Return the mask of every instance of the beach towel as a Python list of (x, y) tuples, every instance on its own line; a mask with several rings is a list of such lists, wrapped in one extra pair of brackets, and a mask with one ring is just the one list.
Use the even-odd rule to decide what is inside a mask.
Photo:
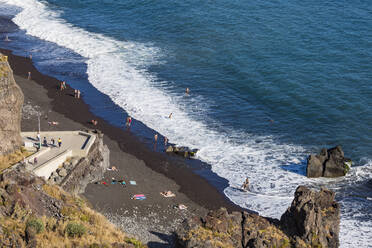
[(135, 194), (137, 195), (133, 195), (132, 199), (139, 200), (145, 200), (146, 198), (147, 197), (143, 194)]
[(118, 183), (124, 185), (126, 185), (126, 182), (123, 180), (119, 180)]
[(136, 181), (130, 181), (131, 186), (132, 185), (136, 185)]

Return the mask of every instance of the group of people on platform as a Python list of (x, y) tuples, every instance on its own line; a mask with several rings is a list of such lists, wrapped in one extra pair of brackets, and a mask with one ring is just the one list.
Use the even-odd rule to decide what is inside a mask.
[[(40, 149), (39, 144), (40, 146), (41, 136), (40, 138), (40, 133), (37, 133), (37, 141), (38, 141), (40, 142), (35, 144), (37, 144), (37, 148), (38, 150)], [(43, 137), (43, 146), (47, 147), (49, 146), (46, 137)], [(56, 147), (55, 143), (55, 139), (53, 138), (52, 137), (49, 144), (53, 147)], [(57, 141), (59, 149), (62, 145), (62, 139), (59, 137)]]

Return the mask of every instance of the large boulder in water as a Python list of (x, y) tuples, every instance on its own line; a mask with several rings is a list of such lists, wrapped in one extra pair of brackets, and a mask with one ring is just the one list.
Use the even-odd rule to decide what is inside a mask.
[(301, 240), (308, 244), (312, 244), (312, 247), (338, 247), (339, 243), (340, 206), (335, 200), (335, 193), (329, 190), (323, 189), (318, 192), (313, 191), (303, 186), (299, 186), (295, 193), (295, 198), (292, 203), (290, 208), (283, 214), (280, 221), (282, 229), (286, 234), (290, 236), (295, 240)]
[(199, 149), (191, 149), (187, 147), (183, 147), (171, 146), (171, 145), (166, 148), (166, 153), (173, 153), (183, 157), (188, 158), (195, 156), (198, 150)]
[(351, 160), (344, 157), (344, 153), (340, 145), (335, 147), (327, 150), (328, 149), (323, 148), (319, 154), (315, 155), (310, 155), (307, 160), (307, 166), (306, 175), (309, 177), (338, 177), (346, 175), (350, 168), (351, 164)]

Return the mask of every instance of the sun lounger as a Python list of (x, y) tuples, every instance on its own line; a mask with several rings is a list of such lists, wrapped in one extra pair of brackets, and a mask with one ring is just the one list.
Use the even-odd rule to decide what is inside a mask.
[(130, 181), (131, 186), (132, 185), (136, 185), (136, 181)]

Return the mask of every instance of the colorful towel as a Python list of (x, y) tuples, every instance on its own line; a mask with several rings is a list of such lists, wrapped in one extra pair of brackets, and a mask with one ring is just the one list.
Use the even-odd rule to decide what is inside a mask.
[(131, 186), (132, 185), (136, 185), (136, 181), (130, 181)]
[(139, 200), (145, 200), (146, 198), (147, 197), (143, 194), (135, 194), (137, 195), (133, 195), (132, 199)]

